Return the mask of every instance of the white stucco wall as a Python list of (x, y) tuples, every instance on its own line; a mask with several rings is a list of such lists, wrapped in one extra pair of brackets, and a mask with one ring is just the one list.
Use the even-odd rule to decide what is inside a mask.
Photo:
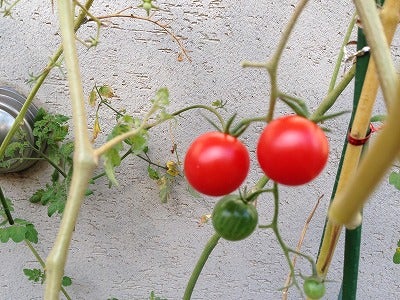
[[(177, 62), (177, 44), (150, 23), (131, 20), (114, 20), (111, 26), (102, 29), (99, 47), (89, 50), (79, 47), (85, 93), (89, 92), (95, 83), (112, 85), (118, 96), (115, 105), (133, 113), (145, 112), (149, 100), (159, 87), (167, 86), (171, 94), (171, 111), (189, 104), (208, 104), (218, 99), (228, 100), (230, 114), (238, 111), (238, 118), (263, 114), (269, 95), (267, 74), (259, 70), (240, 68), (241, 60), (265, 60), (274, 50), (283, 27), (297, 1), (214, 0), (198, 1), (158, 1), (161, 11), (157, 13), (182, 37), (193, 61)], [(75, 281), (68, 290), (73, 299), (106, 299), (111, 296), (123, 300), (148, 298), (151, 291), (167, 299), (179, 299), (201, 250), (213, 231), (211, 224), (199, 227), (197, 222), (202, 214), (211, 213), (215, 198), (194, 198), (186, 190), (186, 183), (182, 180), (175, 185), (171, 200), (165, 204), (159, 203), (156, 184), (147, 178), (145, 162), (132, 157), (118, 171), (119, 186), (109, 189), (105, 179), (98, 181), (94, 195), (86, 199), (74, 234), (66, 272)], [(326, 93), (331, 72), (353, 9), (350, 1), (320, 1), (311, 2), (302, 16), (284, 54), (279, 76), (282, 89), (307, 100), (310, 108), (314, 108)], [(258, 230), (250, 238), (236, 243), (220, 242), (206, 265), (193, 295), (193, 299), (278, 299), (288, 270), (282, 254), (270, 231)], [(10, 84), (27, 94), (30, 87), (26, 82), (29, 73), (40, 73), (60, 41), (56, 15), (51, 11), (50, 1), (20, 1), (13, 12), (13, 18), (0, 18), (0, 83)], [(400, 299), (399, 268), (390, 261), (398, 238), (399, 194), (386, 180), (365, 208), (358, 299)], [(280, 224), (283, 236), (289, 245), (295, 246), (304, 222), (318, 197), (325, 194), (304, 242), (304, 253), (316, 255), (349, 115), (325, 123), (333, 130), (327, 134), (332, 146), (328, 166), (317, 180), (305, 186), (294, 188), (282, 187)], [(46, 208), (27, 202), (33, 191), (47, 183), (50, 171), (46, 164), (39, 163), (25, 173), (1, 175), (0, 180), (3, 190), (15, 203), (15, 216), (31, 220), (38, 228), (40, 239), (37, 249), (45, 257), (52, 245), (59, 221), (59, 217), (47, 218)], [(43, 289), (28, 282), (21, 269), (39, 267), (26, 247), (11, 243), (0, 245), (0, 299), (42, 299)], [(52, 111), (70, 115), (66, 78), (56, 69), (40, 89), (35, 103)], [(185, 115), (172, 130), (181, 158), (194, 136), (212, 128), (197, 111)], [(175, 157), (170, 153), (171, 140), (168, 127), (164, 125), (151, 132), (150, 155), (162, 163)], [(337, 299), (341, 278), (342, 244), (341, 240), (328, 278), (326, 299)], [(251, 151), (252, 169), (246, 182), (250, 187), (261, 174), (253, 154), (261, 126), (253, 126), (242, 138)], [(96, 14), (109, 14), (139, 1), (96, 1), (93, 10)], [(352, 100), (352, 83), (331, 111), (335, 112), (350, 109)], [(260, 219), (266, 224), (273, 208), (266, 198), (260, 205)], [(94, 34), (94, 24), (87, 24), (79, 33), (84, 38)], [(113, 117), (108, 113), (103, 115), (105, 135)], [(299, 299), (300, 295), (292, 288), (289, 299)], [(277, 114), (288, 112), (286, 107), (278, 106)], [(398, 53), (398, 39), (393, 45), (393, 53)], [(381, 100), (376, 111), (383, 111)]]

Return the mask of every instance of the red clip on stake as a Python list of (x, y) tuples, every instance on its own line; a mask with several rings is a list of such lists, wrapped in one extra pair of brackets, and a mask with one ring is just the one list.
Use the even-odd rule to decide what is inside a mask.
[(347, 138), (349, 144), (356, 146), (364, 145), (367, 142), (371, 135), (371, 133), (376, 132), (378, 129), (371, 124), (370, 124), (367, 136), (364, 138), (356, 138), (352, 136), (351, 137), (350, 131)]

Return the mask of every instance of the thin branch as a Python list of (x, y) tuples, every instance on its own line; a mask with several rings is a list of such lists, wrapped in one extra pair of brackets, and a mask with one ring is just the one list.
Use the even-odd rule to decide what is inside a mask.
[(297, 6), (281, 36), (277, 47), (273, 55), (267, 64), (267, 69), (270, 75), (271, 85), (271, 93), (270, 97), (269, 108), (267, 118), (267, 123), (273, 119), (274, 110), (279, 91), (277, 79), (277, 72), (279, 63), (282, 55), (290, 36), (299, 17), (309, 0), (300, 0)]
[[(321, 200), (324, 196), (322, 194), (318, 199), (312, 210), (309, 215), (304, 225), (298, 242), (295, 250), (296, 252), (300, 252), (301, 251), (301, 247), (303, 243), (304, 239), (310, 223), (319, 205)], [(285, 287), (282, 291), (282, 300), (287, 300), (288, 298), (288, 290), (292, 280), (292, 274), (293, 273), (289, 272), (285, 281), (284, 286)], [(293, 267), (297, 266), (296, 265), (298, 255), (294, 255), (293, 259), (292, 260)]]
[(177, 35), (173, 33), (168, 24), (164, 24), (159, 21), (160, 20), (155, 20), (150, 17), (146, 17), (138, 15), (132, 14), (124, 14), (122, 13), (129, 9), (132, 7), (124, 9), (119, 12), (112, 14), (101, 16), (97, 16), (96, 19), (99, 20), (115, 18), (127, 18), (140, 20), (144, 21), (149, 22), (161, 28), (162, 29), (177, 43), (180, 50), (183, 54), (188, 60), (190, 62), (192, 62), (187, 50), (183, 44), (181, 40)]

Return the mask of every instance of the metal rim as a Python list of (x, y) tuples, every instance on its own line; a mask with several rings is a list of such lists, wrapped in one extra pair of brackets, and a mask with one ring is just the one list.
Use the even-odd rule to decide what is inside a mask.
[[(25, 101), (26, 97), (25, 97), (12, 88), (4, 86), (0, 86), (0, 144), (2, 143), (5, 137), (15, 120)], [(25, 115), (23, 124), (21, 124), (21, 128), (24, 132), (28, 142), (33, 144), (35, 141), (33, 134), (34, 121), (39, 109), (32, 104)], [(7, 173), (21, 171), (33, 165), (37, 161), (30, 159), (19, 159), (16, 156), (16, 161), (12, 163), (8, 168), (0, 167), (0, 173)], [(36, 159), (37, 155), (33, 150), (28, 150), (22, 156)]]

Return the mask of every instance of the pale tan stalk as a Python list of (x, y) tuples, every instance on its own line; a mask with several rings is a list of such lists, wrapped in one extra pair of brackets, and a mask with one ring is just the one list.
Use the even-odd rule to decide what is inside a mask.
[[(359, 224), (360, 218), (361, 203), (365, 203), (368, 196), (383, 174), (371, 166), (371, 162), (381, 163), (368, 153), (364, 162), (368, 159), (370, 162), (368, 166), (373, 169), (365, 170), (365, 168), (357, 170), (361, 155), (361, 147), (348, 144), (344, 158), (335, 198), (329, 212), (329, 217), (317, 262), (317, 270), (320, 276), (324, 278), (327, 273), (344, 223), (353, 227)], [(364, 5), (369, 6), (367, 14), (360, 13), (363, 26), (366, 32), (368, 41), (372, 40), (380, 42), (369, 42), (373, 55), (370, 61), (351, 131), (351, 135), (356, 138), (363, 138), (368, 130), (372, 109), (379, 86), (378, 75), (385, 71), (384, 80), (390, 78), (391, 84), (385, 83), (385, 93), (392, 96), (385, 96), (388, 105), (395, 92), (393, 85), (393, 79), (397, 80), (393, 67), (387, 45), (391, 42), (399, 21), (400, 1), (394, 0), (387, 0), (381, 12), (381, 22), (378, 16), (375, 5), (368, 5), (366, 1), (355, 1), (358, 10), (365, 10)], [(381, 144), (377, 144), (379, 156), (386, 156), (386, 146), (383, 154)], [(381, 29), (383, 23), (384, 32), (376, 30), (372, 33), (367, 29), (371, 26)], [(367, 183), (363, 178), (374, 178)], [(357, 198), (362, 200), (355, 200), (355, 193), (359, 194)], [(355, 207), (349, 211), (350, 204)], [(346, 195), (343, 199), (343, 193), (346, 189)], [(380, 59), (375, 55), (378, 51)], [(379, 54), (384, 51), (386, 55)], [(388, 67), (387, 71), (381, 70)], [(391, 91), (387, 92), (388, 86)], [(358, 178), (357, 183), (353, 181)], [(396, 118), (400, 121), (400, 116)]]
[(58, 0), (59, 12), (59, 17), (65, 57), (65, 63), (67, 70), (71, 101), (72, 105), (75, 142), (75, 146), (73, 172), (69, 193), (58, 234), (55, 243), (46, 260), (46, 277), (45, 300), (54, 300), (59, 299), (59, 293), (60, 289), (70, 243), (81, 205), (85, 195), (89, 180), (97, 164), (97, 160), (90, 142), (89, 132), (87, 127), (86, 114), (84, 106), (84, 100), (76, 49), (74, 27), (74, 18), (72, 4), (70, 0)]

